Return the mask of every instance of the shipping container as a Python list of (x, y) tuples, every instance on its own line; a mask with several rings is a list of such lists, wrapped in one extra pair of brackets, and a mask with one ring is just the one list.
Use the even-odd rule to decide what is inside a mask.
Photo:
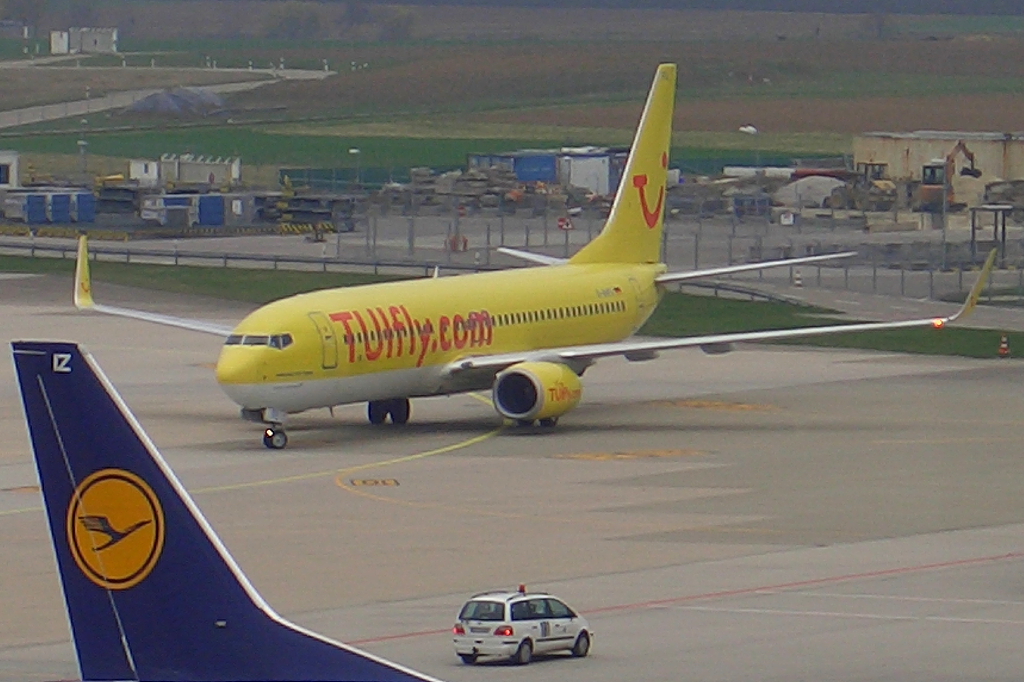
[(523, 154), (514, 156), (514, 169), (517, 179), (522, 182), (534, 182), (557, 183), (557, 159), (554, 153), (544, 153), (542, 154)]
[(48, 196), (49, 204), (49, 214), (50, 222), (58, 224), (69, 224), (71, 221), (71, 194), (52, 194)]
[(47, 209), (47, 196), (44, 194), (27, 194), (25, 197), (25, 208), (24, 213), (26, 222), (30, 224), (42, 224), (48, 222)]
[(225, 203), (224, 196), (220, 194), (210, 194), (198, 196), (198, 224), (206, 226), (222, 226), (225, 222)]
[(91, 223), (95, 222), (96, 216), (96, 198), (94, 194), (83, 192), (75, 195), (75, 200), (74, 217), (77, 222), (84, 223)]

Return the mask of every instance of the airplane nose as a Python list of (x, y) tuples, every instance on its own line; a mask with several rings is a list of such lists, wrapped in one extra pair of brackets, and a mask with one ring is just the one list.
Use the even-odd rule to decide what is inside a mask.
[(258, 382), (257, 359), (250, 348), (231, 348), (227, 347), (222, 350), (216, 366), (216, 376), (219, 384), (249, 384)]

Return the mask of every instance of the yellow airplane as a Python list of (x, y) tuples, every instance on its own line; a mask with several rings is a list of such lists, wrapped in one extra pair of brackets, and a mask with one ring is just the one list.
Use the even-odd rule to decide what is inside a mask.
[(668, 160), (676, 81), (676, 65), (659, 65), (608, 220), (598, 236), (568, 260), (509, 249), (503, 251), (544, 267), (328, 289), (288, 297), (260, 307), (231, 329), (199, 321), (95, 304), (91, 294), (85, 236), (80, 239), (75, 294), (76, 307), (223, 335), (226, 339), (216, 367), (216, 376), (226, 394), (242, 407), (242, 417), (266, 424), (262, 440), (268, 448), (284, 448), (288, 441), (284, 426), (287, 413), (367, 401), (369, 422), (403, 424), (410, 418), (410, 398), (491, 389), (494, 407), (501, 416), (524, 425), (552, 426), (581, 401), (583, 372), (601, 357), (622, 356), (630, 360), (650, 360), (665, 350), (698, 347), (712, 353), (729, 349), (733, 343), (848, 332), (945, 325), (972, 310), (995, 258), (993, 252), (963, 308), (951, 317), (724, 334), (657, 340), (630, 339), (656, 308), (667, 284), (686, 280), (849, 257), (852, 253), (797, 258), (670, 274), (660, 259)]

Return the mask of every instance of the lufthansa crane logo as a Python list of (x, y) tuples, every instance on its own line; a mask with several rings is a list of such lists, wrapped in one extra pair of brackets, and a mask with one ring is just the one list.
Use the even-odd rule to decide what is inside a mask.
[(156, 495), (146, 482), (136, 475), (121, 469), (105, 469), (92, 473), (75, 490), (67, 514), (66, 525), (68, 541), (74, 560), (89, 580), (106, 589), (121, 590), (136, 586), (151, 573), (163, 549), (165, 529), (163, 510)]
[[(647, 174), (638, 174), (633, 176), (633, 186), (637, 188), (640, 200), (642, 213), (645, 221), (649, 229), (655, 228), (661, 214), (664, 200), (665, 190), (664, 186), (660, 186), (657, 202), (653, 209), (650, 208), (645, 187), (648, 183), (649, 179)], [(661, 162), (663, 168), (667, 168), (668, 157), (666, 153), (662, 153)]]

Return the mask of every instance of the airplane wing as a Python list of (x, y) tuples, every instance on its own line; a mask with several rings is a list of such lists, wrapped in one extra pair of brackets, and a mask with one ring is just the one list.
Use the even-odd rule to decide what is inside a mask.
[(839, 259), (850, 258), (857, 255), (855, 251), (839, 253), (760, 262), (675, 273), (667, 273), (656, 278), (656, 282), (660, 284), (690, 280), (764, 269), (807, 264)]
[(226, 337), (232, 333), (233, 328), (207, 321), (177, 317), (137, 310), (104, 305), (95, 303), (92, 296), (86, 235), (80, 235), (79, 240), (75, 275), (74, 304), (80, 310), (90, 310), (111, 315), (130, 318)]
[(447, 369), (450, 374), (473, 370), (499, 371), (520, 362), (533, 361), (559, 362), (584, 367), (601, 358), (617, 356), (640, 360), (652, 359), (661, 351), (697, 347), (703, 347), (711, 352), (727, 349), (729, 345), (742, 342), (769, 341), (843, 333), (878, 331), (929, 326), (939, 329), (969, 315), (975, 308), (995, 262), (996, 251), (992, 250), (978, 278), (964, 303), (956, 313), (947, 317), (924, 318), (889, 322), (857, 323), (799, 328), (718, 334), (678, 338), (637, 341), (626, 340), (622, 342), (564, 347), (517, 353), (500, 354), (467, 358), (451, 363)]
[(504, 254), (527, 261), (545, 265), (558, 265), (568, 263), (567, 259), (549, 256), (521, 250), (505, 247), (499, 247), (497, 251)]

